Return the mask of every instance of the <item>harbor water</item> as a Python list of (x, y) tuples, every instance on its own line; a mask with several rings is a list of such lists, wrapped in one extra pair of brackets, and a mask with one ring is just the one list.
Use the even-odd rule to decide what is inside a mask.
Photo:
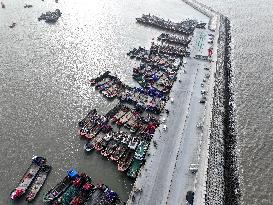
[[(136, 63), (128, 58), (126, 54), (131, 48), (139, 46), (149, 47), (152, 39), (158, 36), (163, 31), (135, 23), (135, 18), (150, 13), (174, 21), (181, 21), (187, 18), (193, 18), (201, 21), (207, 18), (179, 0), (155, 0), (143, 1), (124, 0), (118, 1), (94, 0), (69, 0), (56, 2), (52, 0), (39, 1), (35, 0), (22, 1), (10, 0), (5, 2), (6, 8), (0, 10), (0, 139), (0, 159), (1, 167), (0, 204), (14, 204), (9, 198), (9, 194), (15, 187), (30, 164), (33, 155), (40, 155), (46, 157), (53, 169), (46, 183), (33, 205), (41, 205), (42, 195), (64, 177), (68, 169), (73, 167), (82, 172), (87, 172), (95, 182), (103, 182), (119, 193), (122, 200), (126, 201), (131, 190), (133, 181), (128, 178), (124, 173), (118, 172), (116, 164), (95, 153), (87, 154), (83, 151), (84, 141), (77, 136), (76, 131), (78, 121), (84, 117), (90, 109), (97, 108), (100, 113), (104, 113), (115, 105), (115, 101), (110, 102), (105, 99), (88, 84), (88, 80), (108, 70), (114, 73), (125, 83), (129, 85), (136, 85), (131, 78), (132, 68)], [(49, 24), (36, 20), (41, 14), (52, 10), (61, 9), (62, 15), (56, 24)], [(24, 8), (24, 3), (32, 4), (33, 8)], [(13, 22), (17, 23), (14, 28), (8, 28)], [(23, 200), (15, 204), (22, 204), (27, 203)]]

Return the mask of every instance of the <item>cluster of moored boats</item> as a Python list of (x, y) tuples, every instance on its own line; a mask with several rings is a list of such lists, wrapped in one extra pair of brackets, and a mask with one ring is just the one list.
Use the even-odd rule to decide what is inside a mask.
[(158, 40), (169, 43), (178, 44), (184, 45), (186, 46), (190, 43), (191, 39), (187, 36), (188, 37), (184, 36), (179, 36), (171, 34), (163, 33), (161, 35), (157, 37)]
[(79, 173), (74, 169), (70, 169), (67, 173), (63, 180), (46, 193), (43, 198), (43, 202), (54, 205), (117, 205), (122, 203), (117, 193), (112, 190), (107, 186), (105, 184), (101, 184), (95, 185), (91, 178), (87, 174), (83, 173)]
[[(49, 11), (45, 13), (41, 14), (40, 18), (39, 16), (38, 19), (39, 21), (43, 20), (48, 23), (54, 23), (58, 20), (62, 13), (61, 13), (59, 9), (54, 10), (56, 11), (51, 12)], [(25, 3), (24, 8), (31, 8), (34, 6), (30, 4), (26, 4)], [(16, 23), (14, 22), (10, 25), (9, 26), (10, 28), (14, 28), (16, 25)], [(2, 2), (1, 1), (1, 6), (4, 10), (6, 8), (5, 4)], [(55, 0), (56, 3), (59, 3), (57, 2), (59, 1)]]
[[(135, 178), (142, 164), (149, 145), (150, 140), (151, 140), (156, 128), (159, 124), (158, 118), (151, 115), (142, 115), (141, 111), (135, 108), (131, 108), (123, 104), (118, 104), (104, 116), (98, 114), (96, 110), (91, 110), (83, 120), (79, 122), (79, 128), (78, 132), (80, 136), (85, 137), (88, 141), (83, 148), (88, 152), (95, 150), (107, 158), (117, 162), (119, 171), (124, 171), (128, 170), (127, 175), (131, 177)], [(114, 131), (114, 126), (121, 127), (130, 132), (122, 131)]]
[(44, 20), (46, 21), (44, 22), (50, 23), (54, 23), (58, 20), (62, 13), (61, 13), (59, 9), (57, 9), (53, 12), (51, 12), (49, 11), (44, 14), (44, 12), (38, 19), (39, 21)]
[[(146, 154), (156, 129), (159, 125), (159, 114), (164, 111), (166, 102), (169, 98), (169, 94), (174, 83), (177, 78), (177, 71), (181, 68), (184, 56), (190, 55), (186, 48), (191, 39), (190, 36), (184, 37), (166, 34), (162, 34), (159, 39), (167, 41), (161, 45), (153, 43), (149, 50), (142, 47), (134, 48), (126, 54), (132, 59), (140, 60), (139, 66), (133, 68), (133, 79), (139, 83), (140, 87), (131, 87), (123, 84), (118, 77), (111, 75), (109, 71), (95, 78), (90, 80), (90, 84), (96, 88), (102, 94), (109, 99), (115, 98), (119, 99), (119, 103), (105, 115), (101, 115), (94, 109), (89, 112), (86, 117), (79, 122), (79, 127), (78, 131), (79, 135), (86, 138), (87, 142), (83, 148), (88, 152), (95, 150), (107, 158), (117, 162), (119, 171), (127, 171), (127, 175), (135, 179), (142, 165), (145, 161)], [(150, 19), (150, 25), (156, 24), (171, 30), (178, 30), (187, 29), (188, 34), (192, 33), (191, 29), (196, 28), (197, 22), (189, 20), (178, 24), (163, 20), (150, 15), (146, 16), (144, 14), (144, 19)], [(168, 44), (170, 41), (172, 45)]]
[(17, 187), (11, 192), (10, 197), (12, 200), (16, 200), (20, 198), (24, 195), (26, 194), (26, 201), (30, 202), (34, 200), (44, 183), (47, 178), (48, 175), (51, 170), (51, 166), (46, 164), (46, 159), (42, 157), (35, 156), (32, 158), (32, 162), (30, 166), (27, 170), (23, 177), (20, 181)]
[(109, 99), (112, 99), (116, 97), (119, 97), (122, 91), (123, 92), (125, 90), (126, 86), (115, 76), (111, 75), (109, 71), (107, 71), (102, 75), (97, 78), (90, 80), (90, 84), (94, 86), (95, 86), (96, 89), (106, 97)]
[(175, 23), (169, 20), (166, 21), (165, 19), (152, 15), (148, 14), (148, 15), (143, 14), (142, 17), (138, 18), (136, 18), (137, 22), (142, 23), (153, 26), (163, 29), (175, 32), (184, 34), (189, 35), (193, 34), (193, 32), (197, 25), (200, 27), (205, 24), (198, 24), (198, 22), (194, 20), (188, 20), (177, 23)]
[[(53, 205), (117, 205), (122, 203), (117, 193), (112, 190), (104, 184), (95, 185), (91, 178), (87, 174), (83, 173), (79, 174), (75, 169), (70, 169), (65, 177), (43, 196), (43, 202)], [(51, 166), (46, 164), (46, 159), (43, 157), (33, 156), (32, 162), (30, 166), (24, 175), (17, 187), (11, 192), (10, 197), (13, 200), (18, 200), (26, 195), (26, 201), (30, 202), (34, 200), (46, 180), (48, 175), (51, 170)]]
[(180, 57), (188, 56), (189, 54), (190, 53), (186, 51), (188, 50), (183, 46), (179, 46), (169, 45), (161, 45), (153, 43), (150, 49), (150, 51), (153, 53), (160, 53), (169, 55), (173, 56)]

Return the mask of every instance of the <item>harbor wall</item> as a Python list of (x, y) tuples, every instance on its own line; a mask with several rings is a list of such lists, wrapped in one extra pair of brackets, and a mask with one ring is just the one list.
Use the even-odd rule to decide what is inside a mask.
[(224, 182), (224, 123), (224, 114), (225, 112), (223, 104), (224, 104), (224, 94), (223, 96), (224, 88), (224, 74), (223, 70), (224, 58), (224, 35), (223, 25), (220, 17), (219, 30), (219, 34), (217, 52), (216, 70), (214, 74), (215, 84), (214, 88), (213, 105), (212, 111), (211, 132), (209, 138), (210, 138), (207, 174), (206, 188), (205, 205), (220, 205), (224, 204), (224, 189), (225, 191)]
[(182, 0), (186, 3), (210, 18), (208, 28), (212, 31), (219, 31), (216, 68), (215, 76), (215, 80), (211, 126), (211, 130), (208, 142), (209, 144), (207, 168), (207, 172), (205, 175), (206, 180), (205, 201), (204, 199), (206, 205), (235, 205), (240, 204), (240, 200), (241, 194), (240, 190), (239, 175), (237, 156), (237, 132), (235, 127), (234, 102), (232, 88), (232, 79), (233, 79), (231, 63), (231, 49), (230, 45), (231, 39), (230, 26), (230, 22), (228, 18), (215, 11), (211, 8), (195, 0)]
[(210, 140), (206, 188), (205, 205), (235, 205), (240, 204), (240, 193), (239, 176), (237, 156), (237, 136), (235, 127), (234, 106), (232, 87), (232, 71), (230, 58), (231, 54), (230, 41), (231, 43), (230, 26), (230, 22), (228, 18), (221, 15), (220, 20), (217, 56), (217, 64), (215, 76), (214, 98), (212, 116)]
[(224, 203), (227, 205), (235, 205), (240, 204), (240, 200), (241, 194), (240, 190), (239, 175), (237, 156), (237, 144), (238, 138), (237, 140), (237, 135), (234, 112), (234, 100), (233, 96), (232, 85), (233, 73), (231, 65), (231, 49), (230, 45), (231, 41), (230, 24), (229, 18), (223, 17), (223, 22), (225, 30), (225, 44), (224, 67), (225, 88), (224, 93), (225, 98), (224, 105), (225, 110), (224, 121), (224, 157), (225, 163), (224, 176), (225, 182)]

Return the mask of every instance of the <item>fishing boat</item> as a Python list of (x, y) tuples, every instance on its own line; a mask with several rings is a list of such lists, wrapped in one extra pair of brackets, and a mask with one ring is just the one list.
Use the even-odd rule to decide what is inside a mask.
[(94, 85), (98, 82), (102, 80), (108, 76), (110, 72), (108, 71), (107, 71), (98, 77), (90, 80), (90, 84), (93, 85)]
[(14, 28), (16, 25), (17, 24), (13, 22), (9, 27), (10, 28)]
[(31, 8), (33, 6), (29, 4), (25, 4), (24, 7), (25, 8)]
[(133, 115), (133, 113), (130, 109), (127, 113), (118, 120), (116, 122), (117, 125), (120, 126), (127, 122)]
[(30, 202), (34, 200), (40, 190), (47, 178), (52, 168), (51, 166), (47, 165), (43, 165), (38, 173), (38, 174), (30, 188), (30, 189), (26, 197), (26, 201)]
[(140, 115), (136, 112), (132, 114), (134, 115), (128, 120), (124, 126), (125, 127), (129, 129), (132, 127), (135, 122), (135, 120), (136, 122), (139, 116)]
[(82, 128), (84, 127), (86, 123), (90, 121), (90, 119), (93, 119), (95, 115), (96, 117), (97, 115), (97, 111), (98, 110), (94, 109), (92, 110), (85, 116), (83, 120), (81, 120), (78, 124), (79, 127)]
[(53, 12), (49, 12), (51, 11), (45, 13), (45, 14), (43, 13), (38, 19), (39, 21), (44, 20), (46, 21), (44, 22), (50, 23), (54, 23), (58, 20), (62, 13), (61, 13), (59, 9), (57, 9)]
[(128, 144), (130, 141), (132, 137), (130, 134), (128, 135), (123, 135), (123, 138), (122, 136), (121, 142), (127, 145), (128, 145)]
[(108, 78), (104, 78), (106, 79), (103, 79), (95, 84), (95, 89), (98, 89), (99, 90), (104, 87), (110, 83), (110, 79)]
[(140, 170), (141, 166), (143, 163), (143, 161), (135, 159), (134, 160), (131, 165), (128, 172), (127, 171), (127, 176), (134, 178), (138, 177), (137, 176), (138, 171)]
[(136, 137), (133, 137), (131, 141), (129, 142), (128, 147), (133, 150), (135, 150), (139, 142), (139, 141), (138, 137), (134, 136)]
[(113, 133), (111, 132), (107, 133), (103, 138), (104, 140), (109, 141), (110, 141), (110, 140), (112, 137)]
[(135, 152), (134, 157), (135, 159), (142, 160), (144, 159), (147, 149), (148, 151), (149, 142), (145, 140), (144, 140), (140, 142)]
[(23, 196), (26, 192), (36, 177), (38, 173), (42, 166), (46, 163), (46, 159), (44, 157), (34, 156), (32, 159), (32, 163), (23, 176), (23, 177), (20, 181), (18, 186), (11, 192), (10, 197), (12, 200), (16, 200)]
[(104, 93), (102, 92), (106, 90), (106, 91), (114, 84), (113, 80), (112, 82), (110, 78), (109, 81), (105, 83), (98, 87), (97, 87), (101, 93)]
[(115, 122), (125, 115), (129, 110), (129, 108), (124, 106), (119, 110), (121, 111), (117, 111), (119, 112), (110, 119), (112, 120), (110, 121)]
[(92, 193), (96, 187), (90, 182), (85, 183), (82, 187), (82, 188), (79, 193), (77, 197), (76, 195), (72, 200), (70, 204), (71, 205), (83, 205), (91, 196), (92, 198), (93, 193)]
[(120, 198), (119, 198), (118, 194), (111, 189), (107, 186), (104, 184), (99, 184), (101, 185), (97, 185), (98, 189), (102, 190), (103, 192), (103, 193), (100, 198), (100, 200), (98, 204), (103, 205), (111, 205), (109, 204), (114, 205), (121, 204)]
[(91, 182), (91, 178), (87, 175), (84, 173), (83, 173), (78, 177), (72, 181), (72, 185), (66, 190), (60, 198), (59, 201), (61, 201), (61, 204), (64, 205), (70, 205), (73, 198), (79, 196), (80, 193), (83, 186), (86, 182)]
[(112, 118), (115, 114), (117, 114), (118, 111), (122, 108), (122, 104), (120, 103), (118, 104), (113, 108), (109, 111), (108, 110), (107, 114), (104, 116), (108, 119)]
[(136, 133), (142, 126), (142, 123), (138, 121), (136, 122), (135, 123), (130, 129), (131, 134), (132, 133)]
[(102, 138), (98, 141), (97, 142), (95, 145), (95, 149), (98, 151), (102, 151), (100, 150), (105, 149), (108, 143), (108, 141), (107, 141)]
[(111, 140), (108, 144), (106, 148), (106, 149), (101, 151), (101, 154), (106, 157), (110, 155), (114, 152), (117, 147), (117, 142), (115, 140)]
[(125, 152), (127, 150), (127, 146), (125, 144), (121, 143), (113, 153), (111, 154), (110, 159), (114, 161), (118, 161)]
[(87, 140), (88, 139), (89, 140), (93, 138), (99, 133), (103, 126), (104, 125), (98, 122), (95, 123), (97, 124), (90, 129), (89, 130), (86, 134), (85, 136)]
[(84, 145), (84, 149), (86, 152), (90, 152), (90, 151), (94, 150), (96, 141), (94, 137), (93, 139), (89, 141)]
[(200, 23), (196, 25), (196, 29), (197, 28), (205, 29), (206, 23)]
[(133, 159), (134, 153), (134, 151), (130, 149), (129, 149), (119, 161), (118, 164), (118, 170), (120, 171), (124, 171), (128, 169)]
[(88, 199), (85, 204), (86, 205), (97, 205), (102, 204), (100, 203), (101, 199), (101, 198), (103, 194), (104, 193), (102, 189), (96, 188), (92, 194)]
[(1, 6), (4, 10), (5, 6), (5, 5), (2, 1), (1, 3)]
[(54, 187), (44, 195), (43, 200), (43, 202), (52, 202), (58, 198), (72, 185), (72, 181), (79, 177), (78, 172), (74, 169), (69, 169), (71, 170), (67, 171), (67, 176), (65, 176), (63, 180), (60, 182)]

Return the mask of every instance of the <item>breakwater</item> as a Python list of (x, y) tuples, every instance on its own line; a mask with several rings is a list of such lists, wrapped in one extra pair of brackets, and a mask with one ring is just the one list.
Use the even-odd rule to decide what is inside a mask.
[(209, 154), (207, 174), (206, 190), (205, 205), (219, 204), (234, 205), (239, 204), (240, 196), (239, 176), (238, 172), (237, 155), (236, 151), (237, 149), (237, 137), (234, 122), (234, 108), (233, 95), (231, 90), (232, 78), (232, 71), (230, 59), (230, 42), (231, 38), (230, 31), (230, 24), (229, 19), (221, 15), (220, 20), (218, 46), (217, 66), (215, 76), (214, 98), (212, 114), (211, 130), (210, 139)]
[(241, 195), (240, 192), (239, 179), (239, 175), (237, 157), (237, 135), (235, 127), (234, 116), (234, 102), (232, 88), (232, 75), (231, 58), (230, 60), (231, 54), (231, 49), (230, 45), (231, 41), (230, 26), (230, 22), (228, 18), (222, 17), (224, 22), (223, 22), (225, 29), (225, 46), (224, 67), (225, 87), (224, 94), (225, 98), (224, 105), (225, 110), (224, 117), (224, 159), (225, 164), (224, 175), (225, 182), (224, 203), (228, 205), (230, 204), (235, 205), (240, 204), (239, 200)]

